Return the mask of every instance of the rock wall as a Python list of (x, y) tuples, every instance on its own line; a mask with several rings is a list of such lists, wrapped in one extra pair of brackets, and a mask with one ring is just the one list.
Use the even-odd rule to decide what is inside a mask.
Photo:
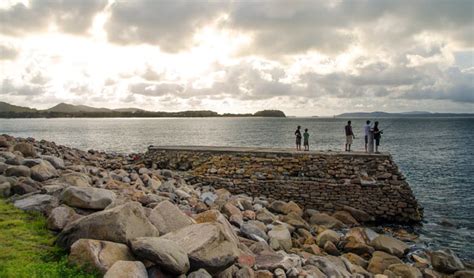
[(212, 185), (217, 188), (225, 188), (235, 194), (244, 193), (253, 196), (263, 196), (285, 201), (294, 201), (306, 208), (311, 208), (322, 211), (333, 212), (347, 206), (363, 210), (374, 216), (377, 221), (392, 222), (418, 222), (422, 220), (423, 212), (404, 177), (389, 154), (342, 153), (338, 152), (294, 152), (286, 150), (271, 149), (198, 147), (150, 147), (145, 156), (146, 162), (159, 168), (188, 171), (192, 171), (195, 181), (207, 185)]

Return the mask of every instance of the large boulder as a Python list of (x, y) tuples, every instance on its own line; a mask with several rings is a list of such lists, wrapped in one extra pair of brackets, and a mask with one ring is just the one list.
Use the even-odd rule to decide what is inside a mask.
[(13, 149), (14, 151), (18, 151), (22, 153), (24, 157), (36, 157), (36, 152), (34, 147), (32, 144), (24, 142), (20, 142), (15, 145)]
[(276, 250), (282, 249), (286, 251), (288, 251), (292, 248), (292, 244), (291, 235), (287, 227), (283, 225), (275, 225), (268, 233), (269, 241), (271, 246)]
[(372, 257), (367, 268), (367, 270), (374, 274), (383, 274), (386, 269), (391, 265), (396, 264), (401, 264), (402, 262), (400, 259), (395, 256), (389, 254), (381, 251), (375, 251), (372, 255)]
[(383, 235), (379, 235), (379, 236), (372, 240), (370, 244), (372, 246), (377, 250), (379, 251), (383, 251), (401, 258), (409, 248), (409, 246), (405, 243), (399, 240), (389, 236)]
[(70, 185), (70, 186), (87, 187), (91, 186), (92, 181), (90, 177), (86, 174), (77, 172), (68, 172), (70, 173), (66, 173), (62, 174), (61, 178), (60, 178), (62, 182), (64, 182)]
[(212, 273), (216, 273), (225, 269), (234, 263), (240, 254), (237, 244), (233, 239), (227, 237), (221, 224), (217, 223), (203, 223), (187, 226), (177, 231), (166, 234), (162, 238), (173, 241), (185, 249), (188, 255), (192, 269), (204, 268)]
[(80, 217), (73, 209), (67, 206), (63, 205), (55, 208), (51, 211), (47, 220), (47, 228), (51, 230), (59, 231), (63, 229), (66, 225)]
[(36, 165), (31, 168), (31, 178), (32, 178), (37, 181), (44, 181), (52, 178), (58, 176), (58, 172), (50, 162), (43, 160), (38, 164)]
[(351, 273), (347, 269), (343, 261), (339, 257), (331, 256), (312, 256), (308, 259), (307, 264), (316, 266), (328, 277), (348, 278), (352, 277)]
[(161, 268), (172, 274), (178, 275), (187, 273), (190, 267), (189, 259), (186, 252), (183, 248), (173, 241), (156, 237), (140, 237), (131, 241), (131, 247), (134, 253), (138, 258), (147, 260), (158, 265)]
[(14, 201), (13, 205), (17, 208), (27, 211), (36, 211), (41, 213), (46, 214), (59, 204), (59, 202), (57, 198), (53, 196), (44, 194), (36, 194), (38, 195), (33, 195)]
[(5, 175), (7, 176), (22, 177), (30, 177), (31, 175), (31, 171), (29, 167), (22, 165), (18, 165), (20, 166), (12, 166), (8, 167), (5, 171)]
[(90, 187), (86, 187), (70, 186), (63, 191), (60, 198), (62, 202), (70, 206), (79, 208), (90, 209), (104, 209), (113, 202), (116, 198), (116, 194), (112, 191), (109, 190)]
[(68, 249), (76, 241), (81, 238), (85, 238), (111, 241), (121, 243), (128, 243), (129, 241), (138, 237), (159, 236), (159, 232), (150, 222), (147, 218), (143, 207), (137, 202), (128, 202), (128, 203), (106, 210), (98, 212), (85, 216), (80, 219), (75, 221), (69, 225), (58, 235), (57, 242), (59, 246)]
[(109, 269), (105, 274), (103, 278), (115, 278), (119, 277), (126, 278), (147, 278), (149, 277), (146, 269), (143, 263), (139, 261), (116, 261)]
[(239, 241), (237, 236), (233, 229), (233, 227), (225, 217), (225, 216), (218, 211), (219, 210), (212, 209), (207, 211), (206, 211), (199, 214), (194, 217), (194, 218), (197, 223), (216, 222), (221, 224), (223, 229), (222, 231), (225, 233), (226, 237), (230, 239), (235, 242)]
[(195, 223), (192, 218), (189, 217), (185, 214), (175, 205), (168, 201), (162, 201), (152, 210), (149, 216), (149, 219), (154, 226), (159, 230), (160, 234), (166, 234), (170, 232), (175, 231), (187, 226), (191, 225)]
[(461, 261), (451, 249), (447, 249), (445, 250), (439, 250), (435, 251), (430, 254), (432, 264), (434, 269), (441, 272), (450, 274), (460, 270), (464, 269), (464, 265)]
[(309, 223), (313, 225), (314, 224), (318, 225), (323, 226), (330, 229), (339, 229), (345, 227), (344, 223), (343, 223), (339, 220), (325, 213), (314, 213), (310, 218)]
[(415, 267), (410, 266), (402, 263), (403, 264), (393, 264), (389, 266), (387, 270), (391, 272), (397, 276), (397, 277), (410, 278), (423, 278), (423, 276), (420, 270)]
[(116, 261), (133, 261), (135, 260), (127, 245), (113, 242), (96, 240), (86, 239), (79, 239), (72, 245), (68, 259), (71, 262), (77, 265), (92, 271), (96, 270), (104, 274)]
[(301, 260), (298, 255), (293, 254), (289, 255), (281, 251), (276, 252), (272, 251), (265, 250), (258, 253), (256, 257), (255, 265), (255, 269), (260, 270), (268, 270), (273, 271), (279, 268), (283, 269), (287, 271), (295, 267), (301, 266)]
[(268, 236), (264, 230), (258, 225), (256, 224), (259, 222), (254, 221), (250, 221), (245, 223), (240, 227), (240, 232), (247, 238), (259, 241), (261, 240), (268, 241)]

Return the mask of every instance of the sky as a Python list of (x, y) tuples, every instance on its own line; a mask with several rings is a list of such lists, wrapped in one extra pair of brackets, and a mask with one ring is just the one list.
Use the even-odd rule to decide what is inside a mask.
[(474, 0), (394, 1), (390, 0), (314, 1), (261, 1), (107, 0), (1, 0), (0, 5), (0, 100), (17, 105), (45, 109), (62, 102), (110, 108), (133, 107), (155, 111), (212, 110), (221, 113), (250, 113), (265, 109), (278, 109), (295, 116), (325, 116), (354, 111), (389, 111), (474, 112)]

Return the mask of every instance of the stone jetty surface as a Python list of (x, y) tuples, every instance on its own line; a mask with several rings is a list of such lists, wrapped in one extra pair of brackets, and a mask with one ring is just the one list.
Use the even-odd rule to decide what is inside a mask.
[[(424, 250), (417, 247), (418, 238), (402, 229), (389, 229), (369, 224), (378, 216), (375, 212), (345, 205), (332, 207), (300, 205), (296, 202), (248, 192), (237, 192), (203, 183), (194, 170), (169, 167), (149, 162), (144, 154), (116, 154), (90, 150), (84, 151), (30, 138), (25, 139), (2, 135), (0, 139), (0, 195), (19, 209), (40, 212), (48, 218), (48, 228), (57, 234), (57, 244), (68, 251), (70, 262), (101, 273), (106, 277), (379, 277), (473, 277), (472, 263), (460, 260), (451, 250)], [(215, 161), (214, 171), (219, 172), (219, 163)]]

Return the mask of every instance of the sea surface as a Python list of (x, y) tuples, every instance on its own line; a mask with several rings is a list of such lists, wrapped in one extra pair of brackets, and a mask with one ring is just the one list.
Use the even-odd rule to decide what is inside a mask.
[[(144, 152), (149, 145), (181, 145), (293, 147), (294, 141), (294, 131), (298, 125), (309, 129), (311, 150), (343, 150), (345, 141), (344, 128), (347, 119), (331, 118), (143, 118), (78, 118), (72, 119), (56, 118), (54, 119), (0, 119), (0, 132), (15, 136), (49, 140), (61, 144), (86, 150), (93, 149), (117, 152)], [(428, 248), (449, 247), (466, 259), (474, 259), (474, 118), (379, 118), (381, 130), (385, 128), (381, 143), (381, 150), (390, 152), (406, 177), (416, 197), (424, 208), (425, 218), (423, 225), (419, 230), (422, 238)], [(352, 119), (353, 129), (357, 138), (354, 141), (353, 150), (363, 150), (363, 125), (366, 119)]]

